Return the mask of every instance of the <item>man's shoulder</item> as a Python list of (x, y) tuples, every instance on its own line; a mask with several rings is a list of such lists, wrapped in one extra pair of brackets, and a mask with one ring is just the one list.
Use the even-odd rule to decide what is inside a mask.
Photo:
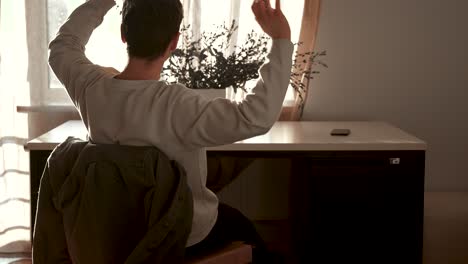
[(163, 81), (164, 91), (169, 93), (170, 95), (178, 97), (181, 99), (185, 98), (198, 97), (201, 95), (192, 89), (187, 87), (183, 84), (179, 83), (170, 83)]

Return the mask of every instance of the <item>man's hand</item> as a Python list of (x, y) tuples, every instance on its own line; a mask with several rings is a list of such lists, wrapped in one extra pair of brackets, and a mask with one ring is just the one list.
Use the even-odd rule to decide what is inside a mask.
[(271, 7), (270, 0), (254, 0), (254, 2), (252, 5), (252, 10), (255, 16), (256, 20), (266, 34), (268, 34), (271, 38), (276, 39), (291, 39), (291, 32), (288, 21), (282, 12), (281, 7), (280, 0), (276, 0), (276, 8), (274, 9)]

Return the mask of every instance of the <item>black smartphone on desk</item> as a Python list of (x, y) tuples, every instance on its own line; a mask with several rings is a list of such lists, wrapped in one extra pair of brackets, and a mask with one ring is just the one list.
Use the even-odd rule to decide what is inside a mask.
[(331, 135), (334, 136), (348, 136), (350, 133), (351, 132), (350, 129), (334, 129), (331, 131)]

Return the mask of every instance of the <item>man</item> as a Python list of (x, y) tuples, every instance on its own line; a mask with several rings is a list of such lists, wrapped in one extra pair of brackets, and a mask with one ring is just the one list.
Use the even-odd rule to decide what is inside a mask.
[(261, 241), (250, 223), (237, 211), (224, 205), (218, 206), (218, 197), (206, 187), (207, 168), (205, 147), (227, 144), (266, 133), (278, 118), (288, 86), (292, 61), (293, 45), (290, 40), (290, 28), (277, 0), (275, 10), (270, 5), (269, 0), (256, 0), (252, 5), (252, 10), (259, 25), (274, 41), (267, 61), (260, 70), (260, 76), (251, 96), (239, 104), (225, 99), (208, 100), (181, 84), (171, 85), (159, 79), (163, 64), (176, 48), (183, 14), (182, 6), (178, 0), (126, 0), (123, 5), (121, 30), (122, 40), (126, 43), (129, 57), (128, 64), (122, 72), (93, 64), (85, 56), (85, 46), (95, 28), (100, 25), (106, 12), (115, 5), (114, 0), (89, 0), (74, 11), (50, 45), (49, 63), (58, 78), (64, 85), (69, 95), (79, 112), (93, 142), (99, 143), (129, 145), (153, 145), (185, 167), (194, 202), (192, 230), (187, 242), (188, 252), (234, 239), (241, 239), (253, 244), (258, 249), (264, 248)]

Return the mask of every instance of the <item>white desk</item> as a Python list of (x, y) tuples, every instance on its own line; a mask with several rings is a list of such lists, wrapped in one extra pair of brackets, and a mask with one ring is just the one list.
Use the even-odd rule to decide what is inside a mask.
[[(424, 172), (426, 143), (411, 135), (395, 127), (383, 122), (277, 122), (267, 134), (232, 144), (207, 149), (208, 157), (218, 156), (237, 158), (291, 158), (292, 166), (289, 188), (290, 196), (290, 222), (292, 245), (299, 263), (343, 263), (347, 262), (370, 263), (422, 263), (423, 214), (424, 206)], [(87, 132), (81, 121), (70, 121), (27, 143), (26, 148), (30, 150), (31, 166), (31, 215), (33, 224), (39, 181), (47, 158), (53, 148), (70, 136), (86, 139)], [(334, 128), (351, 128), (351, 135), (344, 137), (331, 136), (330, 131)]]
[[(209, 148), (207, 150), (220, 151), (332, 151), (338, 150), (340, 151), (401, 150), (426, 150), (426, 143), (400, 129), (383, 122), (277, 122), (267, 134), (245, 140), (232, 144)], [(87, 135), (86, 129), (81, 121), (69, 121), (44, 134), (28, 142), (26, 148), (30, 150), (51, 150), (69, 136), (86, 139)], [(350, 136), (331, 136), (330, 131), (334, 128), (348, 128), (352, 130)]]

